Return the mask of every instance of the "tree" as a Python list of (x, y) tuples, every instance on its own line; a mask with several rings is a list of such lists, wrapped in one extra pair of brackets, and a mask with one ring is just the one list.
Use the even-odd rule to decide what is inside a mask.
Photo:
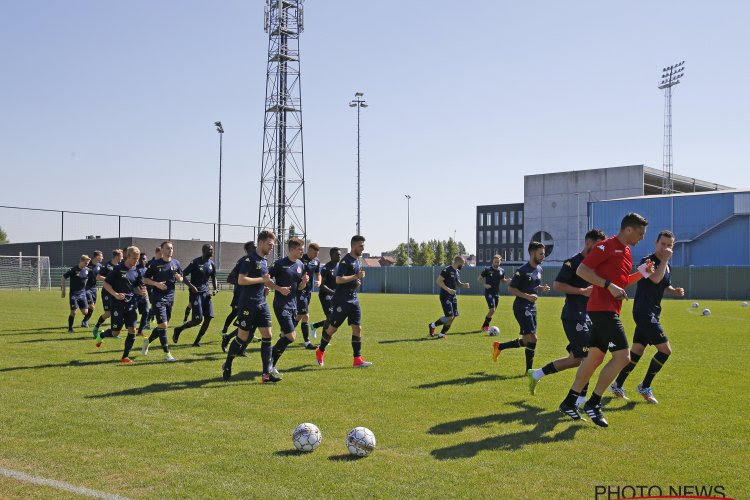
[(436, 246), (434, 264), (438, 266), (443, 266), (445, 262), (445, 247), (443, 241), (437, 241)]
[(457, 241), (458, 247), (458, 254), (461, 255), (465, 255), (467, 254), (466, 249), (463, 243), (459, 241), (458, 243)]
[(0, 227), (0, 244), (6, 244), (11, 242), (8, 239), (7, 233)]
[(412, 239), (411, 237), (409, 244), (409, 251), (410, 251), (409, 255), (413, 264), (414, 260), (415, 261), (420, 250), (420, 246), (413, 237)]
[(408, 255), (406, 249), (406, 245), (402, 243), (397, 248), (395, 252), (396, 258), (396, 266), (403, 266), (408, 265)]
[(446, 245), (446, 260), (445, 265), (451, 265), (458, 254), (459, 249), (458, 246), (453, 238), (449, 238), (449, 239)]
[(420, 244), (420, 256), (422, 263), (418, 265), (429, 266), (433, 266), (435, 263), (435, 254), (433, 246), (431, 242), (424, 243), (424, 242)]

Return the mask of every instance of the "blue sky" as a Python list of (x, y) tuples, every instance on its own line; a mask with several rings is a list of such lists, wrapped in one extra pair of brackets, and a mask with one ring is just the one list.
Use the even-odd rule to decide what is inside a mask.
[[(676, 172), (738, 187), (750, 187), (748, 124), (750, 117), (750, 69), (747, 64), (749, 6), (743, 2), (504, 2), (310, 0), (305, 3), (306, 30), (301, 38), (305, 160), (310, 237), (324, 245), (345, 243), (354, 231), (356, 220), (356, 117), (347, 104), (355, 91), (363, 91), (370, 106), (362, 114), (362, 225), (371, 253), (389, 249), (406, 238), (406, 192), (411, 194), (411, 234), (418, 240), (456, 235), (474, 250), (475, 205), (521, 201), (525, 174), (643, 163), (660, 169), (662, 152), (663, 94), (656, 88), (662, 66), (686, 59), (686, 76), (674, 93), (674, 160)], [(0, 110), (1, 204), (215, 221), (217, 190), (217, 138), (212, 123), (220, 119), (225, 126), (223, 221), (254, 224), (257, 220), (267, 42), (261, 1), (0, 1)], [(58, 238), (57, 218), (24, 218), (0, 209), (0, 223), (14, 240)], [(74, 237), (111, 232), (112, 221), (70, 220), (65, 234)], [(129, 234), (142, 230), (132, 222)]]

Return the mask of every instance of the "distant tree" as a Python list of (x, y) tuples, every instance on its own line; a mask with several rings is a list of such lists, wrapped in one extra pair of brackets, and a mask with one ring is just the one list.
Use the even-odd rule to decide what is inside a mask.
[(463, 243), (459, 241), (460, 242), (457, 242), (458, 247), (458, 251), (459, 255), (465, 255), (467, 254), (466, 249)]
[(434, 265), (441, 266), (445, 266), (445, 246), (443, 241), (436, 241), (436, 247), (435, 254)]
[(411, 238), (409, 244), (409, 253), (412, 263), (414, 262), (416, 258), (419, 253), (420, 247), (419, 243), (413, 238)]
[(8, 239), (7, 233), (0, 227), (0, 244), (6, 244), (11, 242)]
[(395, 252), (396, 258), (396, 266), (404, 266), (408, 265), (408, 255), (406, 249), (406, 245), (402, 243), (397, 248)]
[(427, 266), (433, 266), (435, 262), (435, 254), (433, 246), (430, 242), (424, 242), (420, 244), (420, 256), (422, 263), (418, 265)]
[(446, 256), (445, 265), (451, 265), (456, 256), (459, 254), (459, 248), (454, 239), (450, 237), (446, 245)]

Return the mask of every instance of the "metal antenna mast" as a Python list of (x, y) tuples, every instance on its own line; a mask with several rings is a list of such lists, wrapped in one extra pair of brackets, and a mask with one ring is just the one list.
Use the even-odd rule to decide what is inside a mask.
[(355, 97), (349, 104), (350, 107), (357, 107), (357, 218), (356, 231), (358, 235), (361, 235), (361, 195), (360, 180), (361, 176), (360, 151), (360, 110), (369, 106), (363, 99), (363, 92), (356, 92)]
[(664, 90), (665, 101), (664, 102), (664, 132), (663, 155), (663, 177), (662, 194), (669, 194), (674, 193), (673, 170), (672, 135), (672, 106), (671, 102), (672, 94), (672, 87), (680, 83), (680, 78), (684, 77), (685, 61), (684, 61), (662, 69), (662, 79), (659, 84), (658, 88)]
[(293, 227), (296, 234), (306, 239), (306, 221), (301, 96), (301, 80), (299, 38), (304, 29), (303, 0), (266, 0), (265, 13), (265, 31), (269, 34), (264, 124), (263, 150), (259, 205), (259, 228), (272, 228), (277, 236), (277, 243), (272, 258), (282, 257), (286, 252), (286, 243)]

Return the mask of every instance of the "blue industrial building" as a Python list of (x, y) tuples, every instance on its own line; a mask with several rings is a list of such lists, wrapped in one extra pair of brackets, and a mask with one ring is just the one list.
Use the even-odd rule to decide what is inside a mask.
[(588, 211), (589, 227), (602, 228), (609, 236), (618, 233), (621, 219), (626, 213), (637, 212), (650, 220), (646, 238), (633, 248), (633, 257), (636, 262), (653, 251), (655, 238), (660, 230), (668, 229), (676, 234), (676, 242), (672, 266), (750, 266), (750, 190), (724, 190), (720, 191), (654, 196), (644, 196), (589, 202)]

